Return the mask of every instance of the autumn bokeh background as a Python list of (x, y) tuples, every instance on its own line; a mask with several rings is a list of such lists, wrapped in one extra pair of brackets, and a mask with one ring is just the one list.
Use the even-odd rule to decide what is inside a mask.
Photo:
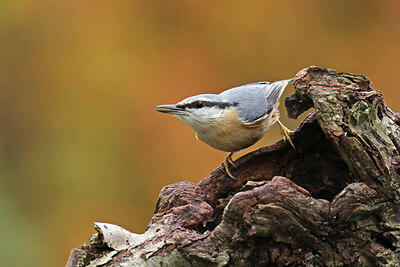
[[(400, 5), (398, 1), (310, 1), (119, 1), (50, 1), (9, 0), (0, 2), (0, 257), (2, 266), (64, 266), (72, 248), (80, 246), (94, 233), (93, 221), (116, 223), (134, 232), (142, 232), (150, 219), (160, 190), (165, 185), (184, 180), (197, 182), (217, 167), (225, 155), (196, 140), (194, 132), (177, 119), (154, 111), (156, 105), (174, 103), (190, 95), (207, 92), (218, 92), (231, 87), (255, 81), (291, 78), (299, 70), (312, 64), (367, 75), (383, 93), (388, 104), (395, 112), (400, 110), (400, 97), (397, 84), (400, 71)], [(278, 127), (274, 127), (259, 143), (243, 153), (280, 140)], [(295, 129), (300, 122), (287, 119), (283, 109), (282, 122)], [(293, 87), (288, 87), (285, 96), (292, 93)]]

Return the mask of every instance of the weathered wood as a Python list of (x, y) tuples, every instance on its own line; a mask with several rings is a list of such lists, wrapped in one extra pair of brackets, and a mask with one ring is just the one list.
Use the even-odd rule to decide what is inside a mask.
[(282, 141), (248, 154), (235, 161), (236, 168), (233, 173), (237, 180), (227, 177), (220, 168), (198, 184), (183, 182), (166, 186), (161, 190), (154, 214), (145, 233), (138, 235), (112, 225), (97, 223), (96, 229), (98, 233), (91, 238), (90, 243), (72, 251), (67, 266), (281, 266), (285, 265), (328, 266), (400, 266), (400, 206), (399, 201), (400, 117), (387, 107), (380, 92), (373, 89), (367, 77), (312, 66), (301, 71), (296, 75), (295, 86), (296, 93), (285, 101), (289, 117), (294, 118), (310, 108), (314, 108), (296, 131), (293, 139), (296, 151)]

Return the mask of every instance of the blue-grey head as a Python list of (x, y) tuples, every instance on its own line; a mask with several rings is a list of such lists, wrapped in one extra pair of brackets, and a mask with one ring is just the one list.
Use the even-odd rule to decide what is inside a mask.
[(184, 122), (196, 130), (196, 129), (199, 124), (210, 123), (217, 121), (222, 118), (224, 113), (228, 108), (232, 107), (237, 106), (238, 103), (225, 98), (220, 95), (214, 94), (202, 94), (189, 97), (185, 99), (174, 105), (163, 105), (157, 106), (159, 112), (176, 115)]

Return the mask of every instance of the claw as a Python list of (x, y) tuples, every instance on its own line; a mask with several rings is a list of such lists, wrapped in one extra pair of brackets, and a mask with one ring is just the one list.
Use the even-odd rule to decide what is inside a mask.
[(227, 158), (228, 163), (230, 164), (235, 168), (237, 168), (233, 161), (233, 160), (231, 156)]
[(294, 133), (295, 132), (290, 130), (286, 127), (278, 120), (277, 122), (278, 122), (281, 128), (280, 134), (283, 136), (283, 140), (286, 142), (289, 142), (291, 146), (292, 146), (294, 150), (295, 148), (295, 147), (290, 137), (290, 135), (293, 135)]
[(232, 157), (232, 156), (234, 152), (230, 152), (225, 159), (221, 164), (221, 168), (222, 167), (224, 168), (227, 175), (231, 178), (235, 180), (237, 179), (231, 174), (231, 173), (229, 169), (229, 164), (233, 165), (236, 169), (236, 167), (233, 162)]

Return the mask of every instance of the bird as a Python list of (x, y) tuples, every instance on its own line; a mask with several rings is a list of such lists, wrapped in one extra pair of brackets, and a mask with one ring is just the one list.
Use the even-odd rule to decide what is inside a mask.
[(293, 82), (295, 78), (270, 83), (266, 81), (251, 83), (229, 89), (217, 94), (201, 94), (189, 97), (173, 105), (159, 105), (157, 111), (168, 114), (175, 115), (194, 130), (196, 134), (196, 138), (216, 149), (229, 153), (221, 164), (227, 175), (232, 179), (236, 179), (229, 170), (229, 164), (236, 168), (232, 158), (233, 154), (253, 145), (261, 139), (265, 135), (272, 125), (278, 122), (281, 129), (280, 133), (285, 141), (290, 143), (294, 150), (295, 147), (290, 137), (294, 132), (290, 130), (280, 122), (278, 109), (280, 97), (288, 84)]

